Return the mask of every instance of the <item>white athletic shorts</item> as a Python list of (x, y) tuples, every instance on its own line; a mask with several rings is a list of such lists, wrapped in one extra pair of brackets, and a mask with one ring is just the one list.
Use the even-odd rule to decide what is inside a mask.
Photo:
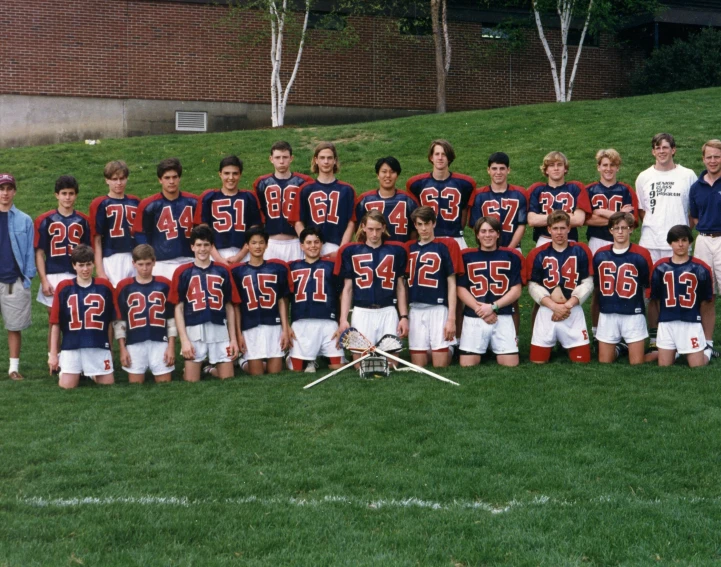
[(282, 332), (282, 325), (260, 325), (243, 332), (247, 350), (243, 358), (245, 360), (252, 360), (276, 358), (280, 358), (284, 357), (284, 353), (280, 346), (280, 340)]
[(627, 343), (633, 343), (639, 341), (644, 340), (649, 336), (647, 328), (646, 317), (642, 314), (628, 314), (628, 315), (612, 313), (608, 314), (600, 313), (595, 338), (600, 341), (609, 344), (618, 344), (622, 339)]
[(164, 355), (167, 349), (168, 344), (164, 342), (154, 341), (147, 341), (126, 346), (131, 358), (131, 366), (121, 368), (130, 374), (144, 374), (149, 369), (154, 376), (170, 373), (174, 370), (174, 366), (167, 366), (164, 361)]
[(714, 291), (718, 294), (721, 290), (721, 237), (704, 236), (700, 234), (696, 237), (695, 246), (695, 250), (694, 257), (704, 262), (710, 267), (713, 274), (714, 284)]
[(464, 317), (459, 347), (459, 351), (482, 355), (487, 352), (489, 345), (496, 355), (518, 354), (518, 340), (512, 315), (499, 315), (495, 324), (489, 325), (483, 319), (475, 317)]
[(136, 271), (133, 265), (132, 257), (132, 253), (117, 253), (103, 258), (103, 268), (108, 279), (114, 288), (123, 279), (136, 276)]
[[(228, 247), (230, 248), (217, 249), (218, 252), (222, 258), (226, 259), (237, 254), (241, 249), (237, 247)], [(250, 258), (250, 254), (246, 253), (244, 257), (239, 260), (239, 262), (247, 262)]]
[(331, 320), (315, 319), (303, 319), (292, 323), (291, 327), (295, 334), (289, 357), (303, 360), (315, 360), (318, 355), (330, 358), (339, 358), (343, 356), (343, 350), (335, 346), (337, 339), (333, 337), (338, 328), (337, 322)]
[(467, 249), (468, 247), (464, 237), (455, 237), (454, 239), (458, 244), (461, 250)]
[(589, 344), (589, 340), (584, 313), (580, 305), (576, 305), (572, 309), (568, 319), (556, 322), (552, 321), (553, 312), (545, 306), (540, 306), (538, 311), (533, 330), (531, 344), (539, 347), (552, 348), (558, 342), (567, 349)]
[(73, 350), (61, 350), (59, 357), (60, 372), (63, 374), (83, 374), (89, 377), (110, 374), (114, 371), (111, 350), (99, 348), (82, 348)]
[(409, 321), (409, 350), (412, 351), (442, 350), (455, 343), (455, 341), (446, 341), (444, 335), (444, 326), (448, 317), (448, 308), (443, 305), (432, 305), (417, 303), (410, 304)]
[(323, 244), (321, 251), (321, 256), (325, 256), (336, 253), (339, 250), (340, 246), (335, 244), (327, 242)]
[(598, 250), (603, 247), (612, 244), (612, 242), (608, 241), (596, 237), (592, 237), (588, 239), (588, 246), (594, 256)]
[(195, 351), (195, 358), (192, 362), (201, 362), (207, 357), (211, 365), (231, 361), (229, 350), (230, 343), (228, 330), (225, 325), (219, 325), (208, 322), (206, 323), (187, 327), (186, 331), (188, 338), (191, 342)]
[(397, 311), (393, 305), (378, 309), (373, 309), (358, 307), (354, 307), (351, 318), (351, 326), (356, 328), (360, 332), (374, 345), (386, 334), (392, 334), (396, 336), (399, 319)]
[(19, 278), (12, 284), (0, 283), (0, 311), (6, 330), (11, 331), (21, 331), (31, 326), (31, 292), (30, 288), (25, 289), (23, 285), (23, 279)]
[(269, 240), (264, 256), (264, 260), (278, 259), (288, 263), (299, 259), (303, 259), (304, 255), (300, 246), (300, 242), (297, 238), (285, 240), (279, 239), (273, 239), (272, 236)]
[[(77, 274), (67, 273), (58, 273), (56, 274), (47, 274), (47, 278), (51, 285), (55, 288), (63, 281), (75, 278)], [(45, 296), (42, 291), (42, 285), (40, 285), (38, 289), (38, 293), (36, 297), (37, 301), (49, 307), (52, 307), (53, 300), (53, 296)]]
[(659, 349), (670, 350), (675, 350), (682, 355), (703, 351), (706, 346), (706, 340), (701, 322), (693, 322), (673, 321), (671, 322), (660, 322), (658, 325), (656, 345)]
[(157, 260), (152, 272), (153, 276), (161, 276), (166, 278), (171, 281), (177, 268), (183, 265), (194, 262), (194, 258), (184, 257), (179, 257), (168, 260), (158, 261)]

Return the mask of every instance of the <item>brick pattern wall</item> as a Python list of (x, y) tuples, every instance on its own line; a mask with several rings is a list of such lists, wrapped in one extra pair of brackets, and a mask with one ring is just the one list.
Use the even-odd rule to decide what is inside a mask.
[[(16, 94), (269, 103), (270, 40), (261, 36), (268, 25), (260, 13), (247, 13), (230, 23), (227, 7), (205, 4), (120, 0), (3, 0), (0, 22), (7, 33), (0, 45), (0, 94)], [(360, 39), (351, 49), (330, 51), (321, 44), (336, 32), (312, 30), (289, 104), (430, 110), (435, 109), (435, 87), (432, 37), (401, 37), (385, 19), (355, 18), (350, 20)], [(497, 40), (480, 39), (480, 25), (451, 21), (452, 63), (447, 85), (448, 110), (488, 108), (555, 100), (549, 64), (535, 33), (530, 33), (524, 50), (508, 54)], [(600, 48), (585, 47), (574, 90), (574, 101), (625, 95), (628, 76), (639, 57), (608, 46), (604, 39)], [(296, 50), (289, 42), (285, 47), (284, 82), (289, 77)], [(553, 30), (548, 34), (560, 62), (560, 39)], [(260, 36), (261, 40), (254, 47), (246, 40)], [(572, 47), (569, 59), (576, 53)]]

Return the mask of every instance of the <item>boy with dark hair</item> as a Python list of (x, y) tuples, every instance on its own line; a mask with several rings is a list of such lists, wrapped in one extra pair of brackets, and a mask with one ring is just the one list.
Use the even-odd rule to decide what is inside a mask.
[(107, 385), (114, 383), (112, 355), (110, 348), (110, 328), (114, 313), (112, 284), (105, 279), (93, 278), (94, 262), (94, 253), (91, 247), (81, 243), (73, 249), (70, 255), (71, 268), (78, 274), (74, 278), (60, 282), (56, 287), (50, 318), (51, 330), (50, 351), (48, 363), (51, 373), (59, 372), (59, 387), (67, 389), (78, 387), (81, 373), (90, 378), (98, 384)]
[(375, 190), (366, 192), (356, 198), (353, 219), (354, 225), (370, 210), (379, 210), (386, 219), (391, 240), (404, 243), (414, 238), (414, 232), (410, 217), (412, 213), (419, 205), (417, 199), (404, 191), (396, 189), (396, 183), (401, 172), (401, 165), (394, 156), (386, 156), (378, 159), (375, 165), (375, 170), (379, 183), (379, 188)]
[(190, 235), (194, 222), (194, 213), (198, 200), (194, 194), (179, 191), (183, 167), (177, 158), (168, 158), (160, 162), (156, 169), (161, 189), (160, 193), (144, 199), (140, 202), (133, 227), (137, 244), (150, 244), (154, 249), (157, 259), (153, 274), (160, 275), (172, 281), (173, 275), (179, 266), (193, 262), (193, 254), (190, 248)]
[(104, 176), (108, 189), (108, 194), (94, 199), (90, 206), (90, 222), (97, 275), (110, 281), (116, 287), (119, 281), (134, 275), (132, 251), (135, 246), (135, 238), (132, 232), (132, 228), (140, 201), (138, 197), (125, 194), (129, 171), (124, 161), (110, 161), (104, 168)]
[(291, 145), (285, 141), (277, 141), (271, 146), (269, 159), (274, 169), (274, 173), (258, 177), (254, 183), (254, 189), (260, 204), (261, 210), (265, 219), (265, 228), (269, 235), (269, 243), (265, 254), (266, 259), (279, 259), (287, 262), (302, 258), (303, 254), (300, 248), (297, 233), (291, 221), (291, 213), (298, 190), (305, 183), (312, 181), (310, 176), (290, 170), (294, 158)]
[(409, 179), (406, 184), (406, 190), (417, 198), (421, 205), (432, 207), (437, 215), (437, 223), (435, 233), (439, 236), (455, 238), (461, 249), (467, 248), (463, 235), (463, 230), (467, 222), (469, 198), (476, 188), (476, 181), (471, 177), (456, 173), (452, 173), (449, 168), (455, 159), (455, 152), (451, 143), (443, 139), (436, 139), (431, 142), (428, 153), (428, 160), (433, 166), (431, 172), (417, 175)]
[(189, 241), (195, 260), (178, 268), (174, 274), (169, 301), (175, 305), (175, 321), (181, 344), (181, 353), (185, 359), (184, 380), (195, 383), (200, 380), (203, 360), (207, 357), (211, 365), (216, 365), (216, 375), (222, 379), (233, 377), (233, 362), (239, 351), (236, 335), (234, 304), (238, 299), (228, 268), (223, 264), (212, 262), (210, 254), (214, 243), (213, 232), (208, 226), (202, 225), (191, 230)]
[(456, 333), (456, 313), (457, 309), (456, 274), (462, 273), (461, 252), (456, 240), (446, 237), (435, 237), (436, 215), (432, 207), (422, 206), (411, 213), (411, 219), (418, 235), (418, 240), (409, 241), (405, 245), (408, 256), (407, 272), (409, 311), (409, 347), (412, 362), (417, 365), (424, 366), (428, 364), (428, 351), (431, 351), (431, 360), (434, 367), (447, 367), (451, 361), (450, 347), (454, 344)]
[[(55, 195), (58, 202), (58, 207), (39, 216), (35, 221), (35, 236), (34, 243), (36, 264), (41, 283), (37, 296), (37, 301), (45, 305), (49, 314), (53, 303), (55, 291), (60, 282), (74, 278), (75, 274), (72, 267), (70, 256), (75, 247), (81, 244), (89, 245), (91, 241), (91, 231), (88, 216), (73, 209), (79, 192), (79, 184), (73, 176), (64, 175), (57, 179), (55, 185)], [(48, 334), (48, 347), (50, 347), (50, 328)]]
[(297, 371), (303, 370), (303, 363), (307, 361), (306, 372), (313, 372), (316, 368), (315, 360), (319, 354), (329, 358), (331, 369), (339, 368), (342, 364), (343, 352), (336, 344), (336, 335), (338, 327), (338, 318), (339, 280), (333, 273), (335, 263), (320, 256), (323, 243), (320, 231), (312, 226), (302, 230), (299, 238), (305, 258), (289, 263), (290, 277), (294, 285), (294, 291), (290, 297), (292, 322), (290, 330), (290, 340), (292, 344), (287, 360), (288, 368)]
[(290, 330), (288, 322), (288, 296), (294, 289), (287, 263), (277, 260), (263, 260), (270, 236), (260, 227), (253, 227), (247, 232), (250, 260), (232, 268), (231, 272), (239, 297), (235, 307), (236, 315), (236, 332), (240, 339), (240, 347), (244, 355), (240, 367), (252, 375), (281, 372), (284, 354), (284, 350), (290, 346)]
[(709, 266), (700, 260), (690, 257), (689, 251), (693, 238), (691, 230), (687, 225), (675, 225), (668, 231), (667, 242), (672, 250), (672, 256), (658, 261), (654, 266), (651, 278), (651, 300), (658, 305), (659, 318), (657, 340), (659, 366), (669, 366), (673, 364), (677, 353), (686, 356), (689, 367), (695, 367), (707, 365), (713, 353), (712, 348), (707, 346), (705, 338), (707, 328), (713, 329), (715, 315), (712, 274)]
[(206, 224), (212, 229), (215, 235), (215, 243), (211, 252), (212, 259), (216, 262), (234, 264), (247, 259), (247, 245), (244, 233), (252, 226), (262, 224), (263, 220), (257, 195), (250, 191), (237, 189), (243, 169), (243, 162), (236, 156), (232, 155), (222, 159), (219, 166), (219, 176), (222, 182), (222, 189), (208, 189), (200, 196), (195, 213), (195, 225)]
[(116, 319), (113, 324), (114, 332), (120, 348), (120, 358), (123, 369), (128, 373), (129, 383), (143, 383), (148, 368), (155, 377), (155, 382), (169, 382), (174, 369), (176, 329), (173, 304), (169, 301), (171, 282), (161, 276), (153, 276), (152, 272), (155, 262), (155, 255), (152, 247), (142, 243), (133, 249), (132, 256), (136, 277), (123, 279), (117, 286), (114, 297), (116, 313)]

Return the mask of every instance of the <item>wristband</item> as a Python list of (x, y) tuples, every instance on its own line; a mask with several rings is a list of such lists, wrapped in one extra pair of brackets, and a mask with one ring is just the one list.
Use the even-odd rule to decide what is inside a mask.
[(399, 319), (407, 319), (409, 318), (408, 315), (401, 315), (400, 314)]
[(497, 304), (493, 302), (492, 307), (493, 312), (497, 314), (499, 312), (499, 308)]

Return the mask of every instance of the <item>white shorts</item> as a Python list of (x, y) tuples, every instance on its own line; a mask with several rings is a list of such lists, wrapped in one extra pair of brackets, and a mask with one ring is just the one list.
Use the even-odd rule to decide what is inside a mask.
[(164, 356), (168, 346), (166, 342), (152, 341), (148, 340), (138, 344), (126, 345), (131, 358), (131, 367), (121, 367), (130, 374), (144, 374), (149, 369), (154, 376), (157, 376), (169, 373), (174, 370), (174, 366), (167, 366), (164, 361)]
[(460, 248), (460, 250), (463, 250), (468, 248), (468, 246), (464, 237), (455, 237), (454, 239), (458, 244)]
[(73, 350), (61, 350), (59, 357), (60, 372), (63, 374), (83, 374), (89, 377), (110, 374), (114, 371), (111, 350), (99, 348), (82, 348)]
[(300, 241), (296, 238), (284, 240), (270, 238), (264, 256), (264, 260), (278, 259), (288, 263), (299, 259), (303, 259), (304, 255), (300, 246)]
[(531, 344), (539, 347), (552, 348), (558, 342), (567, 349), (589, 344), (589, 340), (584, 313), (580, 305), (576, 305), (572, 309), (568, 319), (556, 322), (552, 321), (553, 312), (545, 306), (540, 306), (538, 311), (533, 330)]
[(132, 257), (132, 253), (117, 253), (103, 259), (103, 268), (108, 279), (114, 288), (123, 279), (136, 276), (136, 271), (133, 265)]
[(282, 325), (260, 325), (249, 330), (243, 332), (247, 350), (243, 358), (245, 360), (252, 360), (276, 358), (280, 358), (284, 357), (284, 353), (280, 346), (280, 340), (282, 332)]
[(374, 345), (386, 334), (392, 334), (396, 336), (399, 319), (397, 311), (393, 305), (388, 307), (377, 309), (373, 309), (358, 307), (354, 307), (351, 319), (351, 326), (356, 328), (360, 332)]
[[(59, 273), (55, 274), (47, 274), (47, 278), (53, 288), (57, 288), (58, 284), (63, 281), (75, 278), (77, 274), (67, 273)], [(37, 301), (49, 307), (52, 307), (53, 300), (53, 296), (45, 296), (42, 291), (42, 284), (38, 289), (38, 293), (36, 297)]]
[(341, 246), (331, 243), (327, 243), (327, 242), (323, 244), (321, 251), (321, 256), (325, 256), (336, 253), (340, 247)]
[(482, 355), (486, 353), (489, 345), (496, 355), (518, 354), (517, 337), (512, 315), (499, 315), (495, 324), (489, 325), (483, 319), (474, 317), (464, 317), (459, 347), (459, 351)]
[(673, 321), (671, 322), (660, 322), (658, 325), (656, 345), (659, 349), (670, 350), (674, 350), (683, 355), (703, 351), (707, 345), (703, 328), (701, 322), (693, 322)]
[(31, 292), (30, 288), (24, 288), (22, 278), (18, 278), (14, 284), (0, 283), (0, 311), (6, 330), (11, 331), (21, 331), (31, 326)]
[(191, 342), (195, 351), (195, 357), (194, 362), (202, 362), (207, 356), (210, 363), (214, 364), (232, 361), (229, 352), (229, 334), (226, 325), (215, 324), (208, 322), (206, 323), (187, 327), (186, 331), (188, 338)]
[(409, 320), (409, 350), (412, 351), (442, 350), (455, 343), (455, 341), (445, 341), (444, 327), (448, 317), (448, 308), (443, 305), (414, 304), (410, 305)]
[[(228, 247), (230, 248), (217, 249), (218, 252), (222, 258), (226, 259), (237, 254), (241, 249), (237, 247)], [(244, 257), (239, 260), (240, 263), (249, 261), (250, 256), (248, 252)]]
[(161, 276), (166, 278), (171, 281), (177, 268), (183, 265), (193, 262), (194, 258), (182, 257), (166, 260), (156, 262), (152, 272), (152, 276)]
[(644, 340), (649, 336), (647, 328), (646, 317), (642, 314), (628, 314), (628, 315), (612, 313), (608, 314), (600, 313), (595, 338), (602, 342), (610, 344), (618, 344), (622, 339), (627, 343), (632, 343)]
[(604, 240), (600, 238), (594, 237), (588, 238), (588, 246), (594, 256), (598, 250), (603, 247), (612, 244), (612, 242)]
[(700, 234), (696, 237), (695, 246), (695, 250), (694, 257), (704, 262), (710, 267), (713, 274), (714, 284), (714, 291), (718, 294), (721, 290), (721, 237), (704, 236)]
[(337, 322), (331, 320), (313, 319), (303, 319), (292, 323), (291, 327), (294, 332), (295, 336), (290, 352), (290, 357), (302, 360), (315, 360), (318, 355), (330, 358), (339, 358), (343, 356), (343, 350), (336, 346), (337, 339), (333, 337), (338, 328)]

